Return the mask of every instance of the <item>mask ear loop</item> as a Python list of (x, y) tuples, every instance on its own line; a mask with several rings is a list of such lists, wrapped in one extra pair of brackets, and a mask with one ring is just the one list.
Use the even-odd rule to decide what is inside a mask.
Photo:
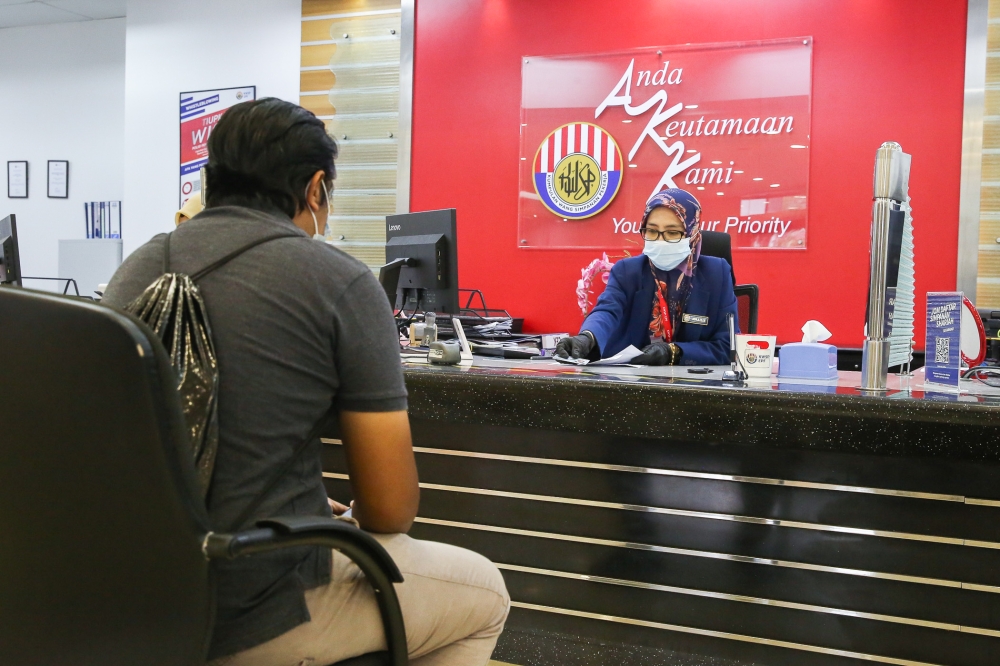
[[(326, 197), (328, 212), (327, 219), (327, 223), (324, 227), (328, 226), (328, 222), (329, 218), (333, 213), (332, 204), (332, 199), (329, 191), (325, 183), (325, 179), (321, 181), (324, 191)], [(324, 232), (325, 234), (326, 229), (325, 227)]]
[[(307, 185), (305, 192), (306, 199), (308, 208), (314, 221), (314, 233), (313, 240), (325, 241), (326, 239), (324, 235), (320, 234), (318, 230), (318, 221), (314, 212), (311, 207), (308, 206), (308, 196), (309, 186)], [(330, 213), (330, 201), (329, 194), (325, 185), (325, 181), (321, 181), (327, 201), (328, 207), (328, 217)]]

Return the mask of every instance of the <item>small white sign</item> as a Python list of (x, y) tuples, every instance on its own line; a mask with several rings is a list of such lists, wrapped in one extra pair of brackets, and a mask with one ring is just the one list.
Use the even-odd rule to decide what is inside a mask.
[(7, 165), (8, 169), (8, 198), (28, 198), (28, 161), (8, 161)]
[(62, 160), (50, 160), (48, 163), (48, 189), (47, 196), (50, 198), (68, 198), (68, 161)]

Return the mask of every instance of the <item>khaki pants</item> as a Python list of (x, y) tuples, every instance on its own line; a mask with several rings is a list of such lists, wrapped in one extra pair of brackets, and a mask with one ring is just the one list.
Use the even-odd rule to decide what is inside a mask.
[[(440, 543), (416, 540), (402, 534), (374, 536), (387, 550), (403, 574), (405, 582), (395, 585), (405, 622), (409, 656), (413, 666), (485, 666), (502, 631), (509, 608), (509, 597), (498, 569), (487, 559), (471, 551)], [(375, 596), (360, 570), (346, 557), (335, 551), (333, 555), (331, 584), (305, 592), (311, 620), (268, 642), (240, 653), (213, 661), (212, 666), (324, 666), (362, 654), (385, 649), (385, 638)]]

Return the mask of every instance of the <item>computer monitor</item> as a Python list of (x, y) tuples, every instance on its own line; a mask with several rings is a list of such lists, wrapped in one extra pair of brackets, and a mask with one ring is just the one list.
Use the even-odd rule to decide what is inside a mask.
[(21, 287), (22, 282), (15, 215), (12, 214), (0, 220), (0, 284), (10, 284)]
[(392, 270), (383, 271), (383, 287), (392, 292), (389, 276), (394, 277), (395, 267), (399, 268), (394, 307), (403, 310), (459, 314), (456, 220), (456, 209), (441, 210), (386, 216), (386, 268), (393, 266)]

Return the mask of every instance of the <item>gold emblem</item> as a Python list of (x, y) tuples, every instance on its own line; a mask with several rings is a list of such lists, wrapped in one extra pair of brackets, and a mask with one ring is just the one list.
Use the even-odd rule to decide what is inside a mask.
[(565, 203), (573, 205), (585, 204), (598, 195), (600, 178), (600, 167), (591, 155), (580, 153), (574, 153), (561, 160), (555, 169), (554, 192)]

